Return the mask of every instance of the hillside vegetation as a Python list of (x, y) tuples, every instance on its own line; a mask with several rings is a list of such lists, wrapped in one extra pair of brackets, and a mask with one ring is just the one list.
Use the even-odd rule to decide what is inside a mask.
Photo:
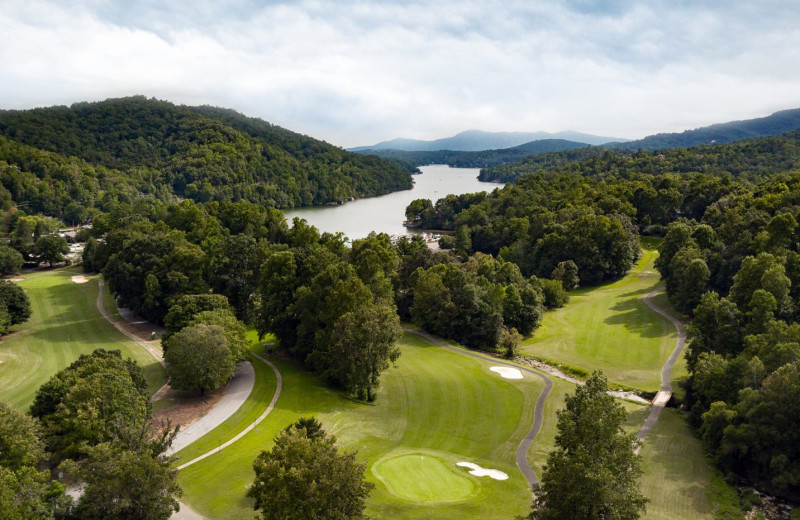
[(72, 220), (94, 210), (111, 211), (119, 202), (130, 202), (143, 195), (169, 201), (185, 198), (197, 201), (228, 201), (245, 200), (279, 208), (313, 205), (355, 197), (373, 196), (396, 190), (410, 189), (412, 183), (407, 171), (393, 163), (348, 152), (323, 142), (229, 110), (211, 107), (188, 107), (138, 96), (97, 102), (20, 111), (0, 111), (0, 202), (6, 210), (14, 202), (35, 211)]
[(772, 174), (800, 167), (800, 130), (778, 136), (754, 138), (723, 145), (712, 145), (666, 150), (659, 152), (640, 151), (633, 153), (620, 150), (611, 150), (595, 147), (530, 156), (515, 164), (504, 164), (482, 170), (478, 178), (483, 181), (511, 182), (522, 175), (542, 172), (555, 173), (578, 173), (582, 175), (602, 175), (627, 176), (639, 173), (655, 174), (696, 172), (717, 175), (727, 175), (754, 181), (761, 180)]

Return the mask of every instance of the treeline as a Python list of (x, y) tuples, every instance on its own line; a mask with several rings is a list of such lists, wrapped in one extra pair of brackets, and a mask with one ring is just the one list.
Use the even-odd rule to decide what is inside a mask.
[(187, 107), (137, 96), (94, 103), (20, 111), (0, 111), (0, 203), (6, 209), (13, 204), (26, 205), (35, 212), (60, 217), (69, 222), (85, 219), (96, 211), (109, 212), (119, 203), (132, 203), (137, 197), (148, 196), (167, 202), (184, 198), (205, 202), (246, 200), (277, 208), (313, 205), (411, 188), (412, 182), (407, 171), (396, 163), (348, 152), (328, 144), (228, 110), (209, 107)]
[(508, 163), (515, 163), (528, 156), (546, 154), (559, 151), (587, 148), (587, 144), (560, 139), (543, 139), (510, 148), (479, 151), (459, 151), (449, 150), (427, 151), (411, 151), (391, 149), (375, 149), (359, 151), (357, 153), (365, 155), (372, 155), (387, 159), (391, 159), (415, 166), (431, 164), (446, 164), (452, 167), (469, 168), (483, 168)]
[(515, 164), (494, 166), (481, 171), (479, 179), (483, 181), (493, 181), (510, 182), (525, 174), (535, 174), (543, 170), (552, 173), (575, 173), (583, 175), (611, 175), (625, 177), (641, 173), (657, 175), (667, 173), (703, 173), (717, 175), (727, 175), (754, 182), (761, 181), (771, 175), (800, 167), (800, 130), (778, 136), (749, 139), (729, 144), (699, 146), (650, 152), (646, 151), (630, 152), (599, 147), (592, 147), (562, 152), (530, 156)]
[(176, 369), (177, 379), (187, 388), (202, 390), (214, 388), (232, 376), (234, 363), (243, 356), (237, 319), (255, 325), (260, 334), (275, 333), (282, 348), (327, 380), (360, 398), (373, 400), (380, 375), (400, 354), (394, 344), (401, 332), (395, 307), (393, 282), (399, 260), (395, 248), (385, 234), (354, 241), (349, 249), (343, 235), (322, 234), (299, 219), (290, 229), (280, 211), (247, 202), (198, 204), (188, 201), (173, 205), (143, 200), (132, 206), (122, 205), (106, 216), (96, 218), (93, 233), (103, 240), (89, 239), (84, 250), (84, 265), (87, 270), (101, 271), (119, 302), (152, 321), (164, 323), (168, 331), (164, 341), (169, 367), (189, 364), (192, 351), (202, 348), (221, 361), (213, 369), (225, 368), (207, 381), (182, 377), (191, 370)]
[(687, 386), (686, 404), (691, 408), (691, 421), (698, 428), (705, 445), (722, 469), (745, 475), (775, 493), (794, 499), (800, 497), (800, 373), (800, 231), (800, 173), (780, 175), (762, 184), (723, 197), (709, 207), (700, 220), (681, 220), (669, 226), (656, 266), (666, 280), (669, 297), (678, 309), (693, 315), (686, 358), (690, 374)]
[(584, 176), (577, 173), (550, 173), (524, 176), (515, 183), (489, 194), (450, 195), (433, 203), (423, 199), (415, 200), (407, 207), (406, 217), (425, 228), (455, 230), (454, 236), (445, 238), (444, 245), (465, 253), (481, 252), (498, 256), (519, 266), (522, 275), (548, 278), (560, 262), (573, 261), (578, 267), (581, 284), (594, 284), (622, 277), (639, 255), (638, 234), (661, 234), (665, 226), (679, 216), (702, 217), (707, 206), (738, 187), (730, 178), (696, 174), (632, 175), (627, 178), (616, 176)]

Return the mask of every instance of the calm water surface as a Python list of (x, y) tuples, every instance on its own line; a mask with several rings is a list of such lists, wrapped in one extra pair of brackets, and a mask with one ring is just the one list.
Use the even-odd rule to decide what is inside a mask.
[(284, 213), (290, 224), (294, 217), (302, 218), (322, 232), (343, 232), (347, 237), (354, 239), (366, 237), (371, 231), (382, 232), (389, 234), (412, 233), (416, 230), (408, 230), (401, 224), (405, 219), (405, 209), (412, 200), (426, 198), (435, 201), (449, 194), (457, 195), (485, 191), (490, 192), (504, 184), (479, 182), (477, 179), (479, 168), (452, 168), (446, 165), (430, 165), (419, 167), (423, 174), (413, 176), (415, 183), (412, 189), (392, 193), (387, 195), (353, 201), (340, 206), (322, 206), (285, 210)]

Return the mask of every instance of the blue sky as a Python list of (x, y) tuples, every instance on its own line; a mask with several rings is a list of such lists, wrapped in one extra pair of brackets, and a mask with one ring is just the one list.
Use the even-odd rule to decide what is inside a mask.
[(599, 1), (587, 0), (535, 1), (301, 1), (144, 1), (82, 0), (69, 2), (0, 0), (0, 108), (27, 108), (137, 94), (188, 104), (209, 104), (227, 107), (342, 146), (369, 144), (399, 136), (424, 139), (443, 137), (471, 128), (492, 131), (577, 131), (629, 138), (766, 115), (777, 110), (800, 107), (800, 3), (795, 0), (724, 1)]

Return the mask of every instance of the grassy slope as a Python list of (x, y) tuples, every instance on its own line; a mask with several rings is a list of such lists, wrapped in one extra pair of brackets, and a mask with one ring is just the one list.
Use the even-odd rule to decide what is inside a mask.
[[(603, 286), (572, 291), (570, 302), (563, 308), (546, 313), (542, 327), (523, 346), (524, 353), (583, 368), (589, 371), (599, 368), (605, 372), (610, 381), (645, 390), (657, 390), (660, 386), (660, 370), (674, 348), (677, 337), (674, 327), (666, 320), (651, 311), (642, 298), (659, 285), (659, 276), (652, 265), (658, 254), (653, 241), (643, 241), (643, 256), (627, 276), (617, 282)], [(686, 370), (682, 357), (673, 370), (673, 380), (685, 376)], [(653, 299), (658, 306), (666, 303), (666, 298), (659, 295)]]
[(0, 399), (20, 410), (27, 410), (39, 386), (50, 378), (57, 371), (67, 366), (82, 354), (91, 352), (96, 348), (119, 349), (125, 357), (131, 357), (142, 365), (151, 391), (158, 389), (165, 382), (165, 374), (160, 365), (140, 347), (120, 333), (99, 314), (96, 307), (98, 284), (95, 278), (84, 284), (74, 284), (70, 277), (83, 273), (77, 268), (62, 269), (24, 273), (25, 280), (18, 282), (26, 291), (31, 301), (33, 313), (29, 321), (14, 328), (16, 332), (2, 339), (0, 349)]
[[(363, 404), (352, 401), (325, 387), (314, 377), (290, 362), (278, 361), (284, 380), (283, 393), (273, 413), (252, 432), (228, 449), (182, 471), (180, 477), (187, 502), (209, 518), (253, 518), (253, 512), (244, 492), (252, 479), (251, 462), (259, 452), (270, 447), (274, 436), (284, 427), (301, 416), (316, 415), (345, 449), (358, 450), (360, 459), (369, 465), (367, 477), (377, 485), (368, 502), (368, 514), (378, 518), (509, 518), (526, 512), (530, 502), (530, 490), (514, 463), (514, 450), (531, 424), (533, 405), (543, 384), (537, 379), (509, 382), (488, 371), (491, 362), (481, 362), (431, 346), (414, 337), (405, 336), (401, 343), (402, 354), (397, 367), (384, 373), (382, 386), (375, 404)], [(420, 494), (419, 478), (436, 478), (443, 466), (452, 471), (453, 495), (467, 494), (466, 498), (450, 501), (417, 503), (400, 498), (391, 493), (381, 478), (389, 481), (398, 494)], [(461, 460), (508, 472), (510, 480), (502, 481), (474, 477), (454, 464)], [(433, 458), (433, 464), (419, 464), (419, 471), (412, 474), (394, 472), (395, 467), (415, 462), (416, 457)], [(262, 410), (272, 395), (267, 392), (260, 399)], [(223, 481), (228, 492), (220, 493)], [(393, 480), (399, 474), (403, 480)]]

